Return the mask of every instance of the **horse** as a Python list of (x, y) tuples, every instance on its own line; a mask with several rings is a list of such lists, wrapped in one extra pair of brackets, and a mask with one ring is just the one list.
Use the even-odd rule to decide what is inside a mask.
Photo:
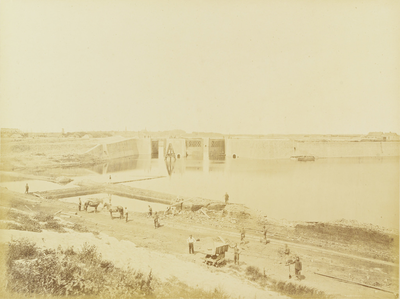
[(113, 206), (107, 203), (106, 204), (105, 202), (104, 207), (106, 207), (108, 211), (109, 210), (111, 218), (112, 220), (113, 218), (113, 217), (112, 213), (119, 212), (120, 216), (120, 218), (121, 220), (124, 216), (124, 210), (122, 206)]
[(87, 210), (87, 209), (90, 205), (90, 207), (94, 207), (95, 208), (95, 212), (97, 212), (97, 208), (101, 202), (102, 203), (103, 203), (103, 199), (91, 199), (87, 200), (84, 204), (84, 210), (88, 211)]

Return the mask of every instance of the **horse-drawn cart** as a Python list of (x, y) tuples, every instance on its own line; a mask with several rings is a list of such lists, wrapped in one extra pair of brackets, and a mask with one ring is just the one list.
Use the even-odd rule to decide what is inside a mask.
[(219, 267), (225, 265), (226, 261), (225, 260), (225, 253), (228, 251), (229, 245), (221, 242), (217, 242), (212, 240), (208, 242), (205, 242), (206, 247), (204, 251), (205, 251), (206, 256), (205, 254), (204, 262), (205, 264), (210, 265), (217, 267)]

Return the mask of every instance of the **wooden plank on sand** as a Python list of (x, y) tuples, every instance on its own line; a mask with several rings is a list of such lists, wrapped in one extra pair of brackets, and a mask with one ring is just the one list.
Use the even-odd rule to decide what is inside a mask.
[(341, 278), (340, 278), (333, 276), (328, 275), (315, 272), (313, 273), (315, 274), (326, 277), (338, 280), (344, 282), (359, 285), (370, 288), (378, 290), (385, 292), (392, 293), (394, 294), (394, 292), (373, 286), (364, 284), (363, 283), (355, 282)]

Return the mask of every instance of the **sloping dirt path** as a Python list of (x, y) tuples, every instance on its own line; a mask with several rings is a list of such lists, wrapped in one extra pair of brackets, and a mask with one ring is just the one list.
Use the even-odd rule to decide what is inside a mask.
[[(202, 238), (220, 236), (231, 243), (240, 242), (240, 237), (238, 233), (227, 229), (216, 229), (212, 227), (201, 226), (186, 222), (178, 216), (161, 220), (162, 228), (154, 229), (152, 218), (148, 218), (142, 213), (133, 213), (129, 222), (115, 218), (111, 219), (108, 213), (104, 212), (92, 213), (81, 212), (81, 222), (91, 229), (95, 229), (120, 239), (130, 240), (139, 246), (174, 255), (186, 261), (192, 261), (198, 264), (202, 263), (204, 256), (202, 252), (205, 249), (201, 242)], [(289, 243), (289, 247), (297, 254), (302, 257), (305, 280), (295, 282), (322, 290), (329, 294), (333, 294), (339, 297), (364, 298), (393, 298), (393, 294), (375, 290), (356, 285), (348, 284), (314, 274), (316, 272), (339, 277), (345, 279), (361, 282), (363, 277), (368, 278), (375, 275), (377, 279), (398, 279), (398, 265), (382, 261), (365, 258), (316, 247), (294, 243)], [(285, 242), (278, 240), (271, 240), (270, 244), (266, 245), (259, 242), (259, 236), (247, 234), (246, 239), (250, 242), (242, 248), (240, 271), (244, 272), (248, 265), (257, 266), (269, 276), (279, 280), (288, 281), (289, 268), (285, 265), (278, 253)], [(196, 255), (189, 255), (186, 240), (190, 234), (201, 241), (195, 245)], [(233, 263), (233, 254), (230, 250), (227, 254), (228, 265), (221, 269), (235, 276), (236, 271), (230, 267)]]
[[(259, 236), (249, 232), (246, 237), (248, 243), (244, 246), (240, 259), (240, 267), (234, 267), (232, 251), (227, 252), (227, 265), (219, 270), (209, 266), (208, 271), (228, 274), (243, 280), (246, 267), (251, 265), (259, 267), (268, 276), (277, 280), (294, 282), (321, 290), (338, 298), (394, 298), (393, 294), (380, 291), (356, 285), (341, 282), (314, 274), (317, 272), (359, 282), (377, 281), (377, 286), (396, 292), (398, 283), (398, 266), (391, 263), (340, 253), (322, 248), (294, 243), (288, 243), (291, 250), (302, 258), (305, 279), (301, 281), (289, 280), (289, 270), (279, 253), (285, 242), (273, 239), (266, 245), (259, 242)], [(201, 240), (207, 237), (223, 237), (226, 241), (231, 243), (240, 242), (239, 233), (233, 230), (216, 228), (211, 225), (201, 225), (189, 221), (179, 216), (161, 219), (162, 228), (154, 229), (153, 218), (147, 218), (145, 213), (131, 213), (129, 222), (116, 218), (112, 219), (107, 211), (93, 212), (77, 212), (77, 205), (54, 200), (42, 200), (41, 204), (36, 204), (27, 202), (27, 206), (34, 211), (54, 212), (61, 210), (68, 213), (78, 213), (65, 220), (85, 225), (88, 229), (100, 232), (117, 239), (130, 241), (142, 248), (174, 256), (180, 260), (191, 263), (207, 268), (203, 263), (203, 253), (204, 247)], [(190, 234), (201, 241), (195, 244), (196, 255), (189, 255), (186, 240)], [(33, 196), (20, 194), (19, 197), (33, 199)]]

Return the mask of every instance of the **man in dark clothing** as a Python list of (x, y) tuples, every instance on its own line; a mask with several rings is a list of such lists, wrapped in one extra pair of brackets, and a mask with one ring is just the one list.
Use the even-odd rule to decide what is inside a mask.
[(78, 206), (80, 212), (81, 210), (82, 205), (81, 198), (79, 198), (79, 201)]
[(126, 218), (126, 222), (128, 222), (128, 210), (126, 206), (124, 212)]
[(26, 189), (25, 193), (27, 194), (29, 191), (29, 186), (27, 182), (25, 188)]
[(149, 211), (148, 216), (151, 217), (152, 215), (152, 209), (150, 205), (148, 205)]
[(155, 229), (158, 228), (159, 225), (158, 220), (158, 216), (157, 212), (155, 212), (154, 219), (154, 223)]
[(299, 279), (300, 279), (302, 268), (302, 262), (301, 262), (299, 257), (297, 257), (295, 263), (295, 274), (298, 280)]
[(228, 204), (229, 198), (229, 196), (227, 192), (226, 191), (225, 198), (225, 204)]

